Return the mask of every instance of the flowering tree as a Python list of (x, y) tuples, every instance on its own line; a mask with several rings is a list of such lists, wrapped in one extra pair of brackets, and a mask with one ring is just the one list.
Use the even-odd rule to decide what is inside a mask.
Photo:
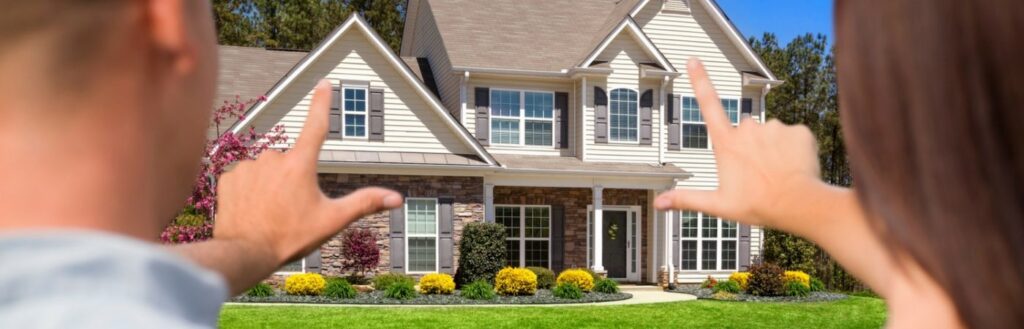
[(205, 155), (201, 170), (196, 178), (192, 194), (186, 202), (186, 208), (195, 210), (186, 211), (183, 215), (190, 212), (196, 215), (204, 216), (208, 220), (199, 225), (176, 221), (167, 227), (161, 237), (163, 243), (186, 243), (205, 240), (212, 237), (212, 222), (216, 214), (216, 179), (232, 164), (239, 161), (254, 159), (262, 152), (273, 146), (287, 141), (284, 128), (280, 125), (275, 126), (265, 133), (257, 133), (254, 126), (249, 126), (247, 131), (236, 134), (229, 131), (221, 131), (221, 124), (227, 124), (228, 120), (236, 121), (244, 119), (246, 110), (251, 106), (266, 99), (263, 96), (245, 101), (237, 97), (232, 101), (226, 101), (213, 112), (211, 124), (218, 136), (207, 142)]
[(366, 272), (375, 270), (379, 264), (380, 258), (380, 250), (377, 244), (377, 235), (373, 230), (362, 228), (354, 228), (344, 231), (342, 239), (342, 270), (355, 272), (357, 276), (365, 277)]

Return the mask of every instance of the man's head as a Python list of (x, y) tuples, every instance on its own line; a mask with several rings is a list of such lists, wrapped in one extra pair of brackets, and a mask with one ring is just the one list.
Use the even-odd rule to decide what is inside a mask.
[[(0, 16), (0, 82), (0, 152), (7, 154), (0, 159), (0, 199), (26, 205), (15, 213), (43, 218), (30, 223), (0, 223), (0, 228), (52, 226), (103, 229), (153, 238), (163, 224), (185, 200), (200, 160), (216, 81), (216, 41), (209, 3), (205, 0), (36, 0), (6, 2)], [(101, 207), (110, 215), (130, 218), (112, 218), (117, 224), (89, 216)], [(49, 218), (79, 212), (82, 218)]]

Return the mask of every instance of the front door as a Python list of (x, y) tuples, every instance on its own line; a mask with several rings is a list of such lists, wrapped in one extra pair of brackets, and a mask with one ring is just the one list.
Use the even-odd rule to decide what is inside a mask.
[(607, 272), (607, 277), (612, 278), (627, 278), (627, 211), (611, 211), (605, 210), (603, 220), (603, 228), (599, 233), (603, 235), (603, 264)]

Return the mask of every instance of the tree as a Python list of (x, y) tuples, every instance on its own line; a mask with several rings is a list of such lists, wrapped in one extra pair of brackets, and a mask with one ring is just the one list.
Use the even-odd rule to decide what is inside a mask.
[(362, 228), (354, 228), (344, 231), (342, 239), (342, 268), (347, 271), (352, 271), (357, 276), (364, 277), (368, 271), (375, 271), (380, 261), (380, 249), (377, 243), (377, 235), (373, 230)]

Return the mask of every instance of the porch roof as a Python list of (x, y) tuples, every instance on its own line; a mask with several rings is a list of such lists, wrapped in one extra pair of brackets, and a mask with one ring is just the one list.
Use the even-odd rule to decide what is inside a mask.
[(473, 155), (431, 153), (397, 152), (355, 151), (332, 150), (321, 150), (318, 161), (325, 164), (352, 165), (413, 165), (442, 166), (457, 166), (490, 167), (487, 163)]
[(588, 175), (637, 176), (653, 176), (675, 178), (691, 178), (692, 174), (670, 163), (658, 164), (611, 162), (585, 162), (575, 157), (532, 156), (524, 155), (492, 154), (507, 172), (582, 174)]

